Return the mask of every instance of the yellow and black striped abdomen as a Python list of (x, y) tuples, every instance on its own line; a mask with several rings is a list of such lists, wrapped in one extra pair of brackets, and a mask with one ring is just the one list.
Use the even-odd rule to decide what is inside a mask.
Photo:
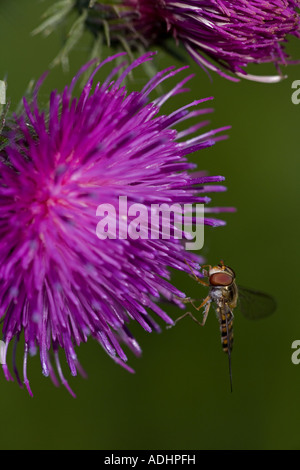
[(223, 351), (228, 354), (228, 349), (231, 353), (233, 346), (233, 316), (230, 310), (226, 308), (224, 312), (224, 310), (220, 312), (220, 324), (221, 340)]

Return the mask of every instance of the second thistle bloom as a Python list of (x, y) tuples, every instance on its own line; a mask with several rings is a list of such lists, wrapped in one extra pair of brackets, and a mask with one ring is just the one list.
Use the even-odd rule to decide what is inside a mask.
[[(190, 77), (185, 78), (166, 94), (153, 100), (148, 97), (160, 83), (180, 72), (172, 67), (159, 73), (149, 81), (141, 91), (128, 93), (122, 83), (128, 73), (135, 67), (152, 58), (148, 53), (126, 68), (126, 62), (116, 67), (103, 83), (92, 87), (94, 76), (100, 66), (95, 69), (79, 97), (73, 97), (73, 90), (78, 77), (87, 69), (86, 65), (62, 93), (52, 92), (46, 112), (40, 109), (37, 99), (37, 89), (31, 102), (24, 101), (24, 113), (10, 123), (9, 143), (0, 152), (0, 313), (5, 353), (14, 341), (13, 367), (17, 380), (21, 382), (15, 360), (15, 349), (22, 334), (25, 341), (23, 371), (23, 381), (31, 394), (27, 373), (27, 355), (39, 352), (43, 374), (52, 378), (56, 384), (52, 352), (57, 371), (63, 384), (71, 391), (62, 371), (59, 358), (59, 349), (63, 349), (72, 375), (81, 370), (74, 348), (92, 336), (116, 362), (131, 370), (126, 364), (127, 358), (121, 343), (126, 344), (135, 354), (140, 354), (140, 347), (128, 329), (128, 322), (136, 321), (148, 332), (159, 329), (150, 312), (172, 325), (172, 320), (156, 303), (161, 299), (173, 300), (185, 296), (170, 281), (170, 268), (190, 272), (188, 264), (197, 270), (199, 258), (190, 252), (186, 252), (182, 243), (174, 235), (169, 239), (111, 239), (99, 240), (96, 235), (98, 205), (108, 203), (117, 208), (119, 196), (127, 197), (128, 201), (142, 203), (149, 207), (153, 203), (183, 204), (209, 203), (208, 192), (225, 190), (223, 186), (212, 184), (222, 181), (222, 176), (209, 177), (189, 172), (196, 166), (187, 161), (186, 156), (194, 151), (208, 147), (221, 138), (218, 134), (222, 129), (214, 130), (189, 138), (189, 134), (196, 132), (208, 122), (200, 122), (178, 133), (174, 128), (175, 124), (210, 112), (211, 108), (197, 109), (204, 100), (194, 101), (168, 115), (158, 114), (167, 99), (186, 90), (185, 83)], [(207, 217), (202, 222), (214, 226), (223, 225), (222, 221)], [(12, 378), (4, 360), (3, 369), (7, 379)], [(114, 77), (125, 67), (118, 79)], [(101, 66), (114, 59), (109, 57)]]
[[(173, 45), (168, 41), (168, 49), (176, 50), (176, 47), (182, 45), (194, 60), (205, 70), (211, 70), (231, 80), (236, 80), (240, 77), (258, 81), (275, 82), (282, 78), (280, 67), (292, 63), (284, 49), (289, 35), (300, 38), (299, 0), (235, 0), (183, 0), (111, 0), (104, 2), (91, 2), (87, 0), (76, 0), (72, 5), (81, 15), (81, 24), (79, 20), (70, 37), (70, 46), (77, 40), (85, 27), (89, 28), (96, 38), (105, 37), (109, 45), (135, 50), (146, 49), (152, 46), (164, 46), (169, 39), (173, 41)], [(249, 64), (261, 64), (264, 63), (274, 63), (279, 75), (268, 77), (248, 74), (247, 68)], [(47, 31), (50, 23), (46, 21)], [(42, 25), (38, 30), (44, 29)]]
[(202, 68), (212, 70), (229, 79), (234, 79), (226, 71), (231, 72), (237, 76), (254, 80), (270, 82), (280, 78), (281, 73), (276, 77), (262, 77), (249, 75), (246, 70), (248, 64), (274, 63), (278, 70), (281, 65), (287, 65), (289, 61), (283, 46), (289, 34), (300, 38), (300, 17), (297, 9), (300, 5), (300, 1), (274, 0), (268, 1), (246, 0), (212, 0), (208, 1), (198, 0), (177, 1), (169, 0), (124, 0), (124, 3), (129, 5), (140, 13), (135, 25), (138, 32), (149, 38), (150, 42), (159, 40), (159, 36), (172, 36), (177, 44), (181, 42), (191, 56)]

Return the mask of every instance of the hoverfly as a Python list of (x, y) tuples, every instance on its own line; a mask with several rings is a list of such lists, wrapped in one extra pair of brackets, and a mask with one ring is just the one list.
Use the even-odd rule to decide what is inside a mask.
[(189, 303), (198, 311), (203, 308), (203, 318), (200, 322), (191, 312), (187, 312), (176, 320), (175, 324), (186, 316), (190, 316), (199, 325), (204, 326), (212, 303), (214, 304), (220, 327), (221, 341), (223, 350), (228, 356), (229, 365), (230, 385), (232, 392), (232, 383), (231, 354), (233, 346), (233, 321), (234, 317), (233, 313), (234, 309), (238, 306), (245, 317), (251, 319), (257, 319), (265, 317), (273, 313), (276, 308), (276, 303), (273, 297), (264, 293), (247, 289), (236, 284), (235, 277), (235, 272), (221, 261), (218, 266), (205, 265), (202, 271), (208, 282), (204, 281), (197, 276), (189, 265), (193, 278), (199, 283), (209, 288), (209, 293), (199, 306), (195, 306), (195, 300), (189, 298), (179, 299), (185, 303)]

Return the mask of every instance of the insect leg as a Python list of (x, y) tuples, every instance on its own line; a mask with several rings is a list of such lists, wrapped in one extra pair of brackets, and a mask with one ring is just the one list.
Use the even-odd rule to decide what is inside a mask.
[[(207, 264), (208, 265), (202, 265), (201, 267), (203, 275), (208, 278), (209, 276), (209, 272), (211, 269), (211, 265)], [(204, 268), (208, 268), (209, 269), (204, 269)], [(209, 285), (208, 283), (207, 285)]]
[(192, 303), (193, 301), (194, 300), (189, 297), (181, 298), (177, 296), (175, 296), (180, 302), (185, 303)]
[[(208, 268), (210, 269), (208, 271), (211, 270), (211, 265), (207, 264), (208, 265), (202, 265), (201, 267), (203, 271), (203, 268), (209, 267)], [(207, 271), (208, 270), (204, 270), (206, 273)]]
[(191, 312), (187, 312), (180, 317), (175, 320), (174, 325), (169, 325), (165, 328), (169, 329), (173, 327), (177, 323), (184, 318), (188, 316), (190, 316), (192, 319), (194, 321), (201, 326), (203, 326), (201, 322), (197, 319), (196, 318)]
[(196, 307), (193, 300), (191, 298), (190, 302), (194, 308), (198, 311), (208, 303), (210, 304), (211, 300), (211, 298), (209, 294), (198, 307)]
[(192, 268), (186, 260), (185, 261), (185, 262), (189, 268), (191, 272), (194, 279), (199, 283), (205, 286), (209, 286), (210, 285), (206, 282), (200, 279), (194, 272)]
[[(189, 301), (198, 312), (204, 305), (206, 307), (205, 308), (202, 321), (199, 321), (191, 312), (187, 312), (180, 317), (175, 320), (175, 324), (177, 323), (184, 318), (188, 316), (190, 316), (193, 320), (194, 321), (201, 326), (204, 326), (207, 318), (208, 314), (210, 308), (211, 300), (210, 296), (207, 296), (203, 301), (199, 307), (196, 307), (193, 302), (194, 301)], [(172, 328), (173, 324), (172, 326), (167, 326), (167, 330), (168, 329)]]
[(198, 277), (197, 282), (206, 287), (210, 286), (208, 285), (210, 284), (204, 281), (199, 278)]
[(202, 321), (201, 326), (204, 326), (205, 325), (206, 321), (209, 311), (211, 303), (210, 297), (206, 304), (203, 316), (203, 320)]

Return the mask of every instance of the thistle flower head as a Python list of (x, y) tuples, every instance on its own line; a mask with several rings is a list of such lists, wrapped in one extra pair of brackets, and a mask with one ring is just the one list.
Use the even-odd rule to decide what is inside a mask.
[(125, 0), (124, 2), (138, 13), (134, 23), (136, 31), (151, 42), (158, 42), (161, 37), (172, 36), (177, 43), (182, 43), (190, 55), (202, 68), (211, 70), (229, 79), (234, 79), (226, 71), (231, 72), (239, 77), (268, 82), (277, 81), (282, 77), (281, 73), (274, 77), (264, 77), (249, 75), (245, 70), (248, 64), (274, 63), (279, 70), (280, 65), (287, 65), (289, 61), (283, 47), (288, 35), (300, 36), (300, 17), (297, 9), (300, 5), (300, 1), (274, 0), (269, 1), (245, 0), (230, 1), (226, 0), (213, 0), (209, 1), (195, 0), (174, 2), (173, 0)]
[[(293, 63), (283, 48), (289, 35), (299, 38), (300, 33), (299, 0), (293, 0), (216, 0), (180, 0), (175, 2), (171, 0), (109, 0), (105, 2), (91, 2), (87, 0), (77, 0), (72, 5), (81, 15), (71, 30), (65, 46), (56, 60), (66, 62), (67, 54), (78, 40), (86, 27), (93, 33), (96, 39), (104, 37), (109, 45), (134, 50), (148, 49), (152, 46), (164, 46), (175, 52), (181, 44), (194, 60), (207, 71), (211, 70), (231, 80), (237, 81), (238, 77), (265, 82), (275, 82), (284, 78), (279, 67)], [(271, 76), (250, 75), (247, 71), (248, 64), (274, 63), (279, 75)], [(49, 17), (35, 32), (48, 31), (66, 18), (72, 9), (71, 5), (60, 15), (51, 16), (52, 8), (49, 12)], [(94, 52), (99, 53), (97, 46)]]
[[(160, 109), (168, 98), (187, 90), (183, 87), (190, 76), (183, 79), (166, 94), (153, 100), (148, 96), (158, 84), (180, 72), (172, 67), (159, 73), (139, 92), (128, 93), (121, 82), (131, 70), (151, 58), (150, 52), (128, 66), (124, 63), (115, 68), (103, 83), (93, 86), (94, 77), (99, 67), (115, 58), (111, 56), (93, 71), (78, 99), (72, 95), (77, 78), (89, 67), (85, 66), (62, 92), (52, 91), (47, 111), (41, 110), (37, 100), (37, 93), (42, 81), (38, 83), (31, 102), (24, 99), (24, 112), (14, 118), (7, 144), (0, 154), (0, 313), (5, 349), (2, 362), (5, 375), (8, 380), (12, 378), (6, 364), (6, 351), (14, 340), (13, 368), (20, 386), (21, 382), (15, 360), (15, 351), (21, 334), (25, 341), (23, 371), (25, 385), (31, 394), (27, 373), (27, 355), (39, 352), (43, 374), (51, 377), (56, 384), (55, 368), (65, 386), (72, 392), (63, 374), (59, 359), (59, 350), (63, 348), (72, 376), (82, 371), (74, 349), (90, 336), (97, 340), (114, 361), (131, 370), (126, 364), (127, 357), (120, 343), (126, 344), (136, 355), (141, 353), (140, 347), (128, 329), (128, 322), (136, 320), (146, 331), (159, 330), (159, 326), (152, 317), (151, 312), (172, 325), (172, 319), (158, 306), (157, 301), (163, 298), (176, 301), (185, 295), (171, 284), (169, 268), (190, 272), (188, 264), (197, 270), (199, 258), (184, 249), (182, 241), (173, 236), (165, 240), (160, 237), (153, 239), (137, 238), (99, 239), (96, 234), (98, 204), (111, 204), (118, 211), (120, 195), (131, 203), (142, 203), (147, 207), (154, 203), (182, 204), (205, 203), (210, 201), (205, 192), (222, 191), (225, 187), (209, 183), (223, 181), (222, 177), (210, 177), (189, 171), (196, 166), (187, 162), (186, 155), (209, 146), (224, 137), (218, 135), (223, 129), (213, 130), (191, 138), (186, 137), (201, 128), (206, 122), (199, 123), (179, 133), (173, 128), (177, 123), (210, 112), (211, 108), (197, 109), (204, 100), (195, 101), (168, 115), (161, 114)], [(223, 225), (222, 221), (206, 217), (203, 222), (210, 225)], [(114, 76), (125, 67), (118, 79)]]

